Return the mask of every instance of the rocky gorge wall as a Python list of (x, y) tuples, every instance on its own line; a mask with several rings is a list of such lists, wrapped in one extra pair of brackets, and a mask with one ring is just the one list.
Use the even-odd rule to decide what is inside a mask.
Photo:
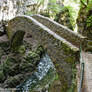
[(79, 48), (78, 48), (70, 43), (71, 42), (66, 41), (66, 40), (56, 33), (52, 31), (48, 28), (33, 18), (28, 16), (18, 16), (8, 22), (7, 31), (8, 36), (11, 36), (10, 41), (17, 31), (21, 30), (25, 32), (27, 33), (25, 34), (30, 34), (32, 38), (38, 41), (39, 43), (40, 44), (45, 48), (48, 54), (52, 60), (55, 66), (61, 82), (62, 86), (62, 92), (66, 92), (69, 87), (71, 87), (72, 83), (73, 70), (72, 69), (74, 64), (79, 61)]
[(0, 20), (3, 20), (1, 19), (5, 20), (9, 20), (16, 16), (18, 14), (23, 14), (23, 10), (22, 5), (23, 7), (24, 0), (0, 0)]

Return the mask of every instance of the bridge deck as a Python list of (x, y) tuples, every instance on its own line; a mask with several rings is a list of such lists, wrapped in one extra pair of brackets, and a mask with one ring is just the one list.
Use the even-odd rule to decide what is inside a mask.
[(85, 84), (84, 82), (85, 88), (88, 90), (86, 91), (84, 89), (84, 92), (88, 92), (92, 92), (92, 54), (84, 52), (82, 52), (82, 60), (84, 61), (85, 65), (84, 72), (85, 70), (85, 77), (84, 75), (85, 79), (84, 77)]

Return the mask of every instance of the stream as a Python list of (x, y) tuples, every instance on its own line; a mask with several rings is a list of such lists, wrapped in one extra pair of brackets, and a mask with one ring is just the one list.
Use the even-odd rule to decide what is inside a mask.
[(32, 76), (29, 76), (31, 77), (22, 84), (17, 86), (17, 90), (18, 88), (17, 92), (20, 92), (21, 89), (21, 92), (33, 92), (35, 89), (35, 92), (37, 91), (38, 92), (42, 92), (44, 91), (41, 91), (45, 89), (46, 91), (43, 92), (49, 92), (48, 91), (49, 86), (55, 79), (56, 75), (56, 71), (54, 66), (49, 56), (47, 54), (42, 58), (41, 59), (39, 64), (38, 64), (36, 72), (34, 72)]

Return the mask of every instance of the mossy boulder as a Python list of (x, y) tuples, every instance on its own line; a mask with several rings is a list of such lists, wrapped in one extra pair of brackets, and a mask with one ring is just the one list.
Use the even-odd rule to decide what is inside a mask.
[(20, 65), (19, 68), (21, 72), (22, 73), (34, 71), (35, 67), (34, 66), (31, 62), (27, 61), (23, 61)]

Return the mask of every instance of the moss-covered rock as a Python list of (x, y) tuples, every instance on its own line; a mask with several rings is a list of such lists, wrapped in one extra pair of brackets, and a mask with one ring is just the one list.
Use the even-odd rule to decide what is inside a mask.
[(21, 83), (21, 80), (23, 80), (23, 75), (19, 74), (20, 75), (17, 75), (13, 77), (9, 77), (5, 82), (7, 88), (12, 88), (17, 87), (15, 86)]
[(18, 52), (21, 54), (25, 53), (25, 46), (23, 45), (19, 47)]
[(36, 50), (35, 52), (40, 55), (40, 58), (43, 54), (44, 56), (45, 50), (43, 47), (44, 46), (39, 45)]
[(4, 71), (0, 71), (0, 83), (4, 81), (5, 80), (5, 76), (3, 72)]
[[(15, 87), (26, 80), (27, 77), (28, 79), (28, 75), (29, 76), (36, 70), (36, 66), (37, 66), (40, 60), (40, 59), (44, 53), (44, 48), (42, 46), (38, 45), (38, 47), (34, 50), (32, 51), (31, 47), (30, 46), (32, 45), (28, 44), (24, 43), (26, 44), (20, 46), (17, 51), (17, 54), (14, 50), (14, 52), (10, 50), (9, 49), (9, 54), (8, 52), (7, 57), (5, 57), (1, 65), (0, 66), (0, 85), (4, 85), (4, 87)], [(10, 44), (8, 43), (3, 43), (2, 45), (1, 43), (0, 49), (1, 47), (0, 51), (4, 52), (5, 54), (5, 49), (6, 51), (7, 52), (6, 48), (10, 46), (7, 46)], [(4, 54), (1, 54), (0, 54), (1, 55), (1, 59)], [(3, 47), (4, 49), (2, 49)], [(20, 75), (22, 76), (19, 76)]]
[(26, 62), (22, 62), (19, 67), (21, 72), (23, 72), (21, 73), (30, 72), (34, 70), (35, 68), (35, 66), (31, 63), (24, 61)]
[(35, 64), (40, 60), (40, 58), (39, 54), (35, 53), (36, 52), (29, 51), (25, 59), (30, 62), (30, 63)]
[(9, 45), (9, 41), (5, 41), (7, 42), (0, 42), (0, 47), (5, 47), (3, 48), (7, 47), (8, 49)]
[(14, 63), (16, 63), (16, 60), (12, 58), (7, 58), (3, 65), (3, 71), (5, 75), (6, 76), (10, 75), (14, 72), (15, 73), (14, 71), (16, 70), (13, 70)]

